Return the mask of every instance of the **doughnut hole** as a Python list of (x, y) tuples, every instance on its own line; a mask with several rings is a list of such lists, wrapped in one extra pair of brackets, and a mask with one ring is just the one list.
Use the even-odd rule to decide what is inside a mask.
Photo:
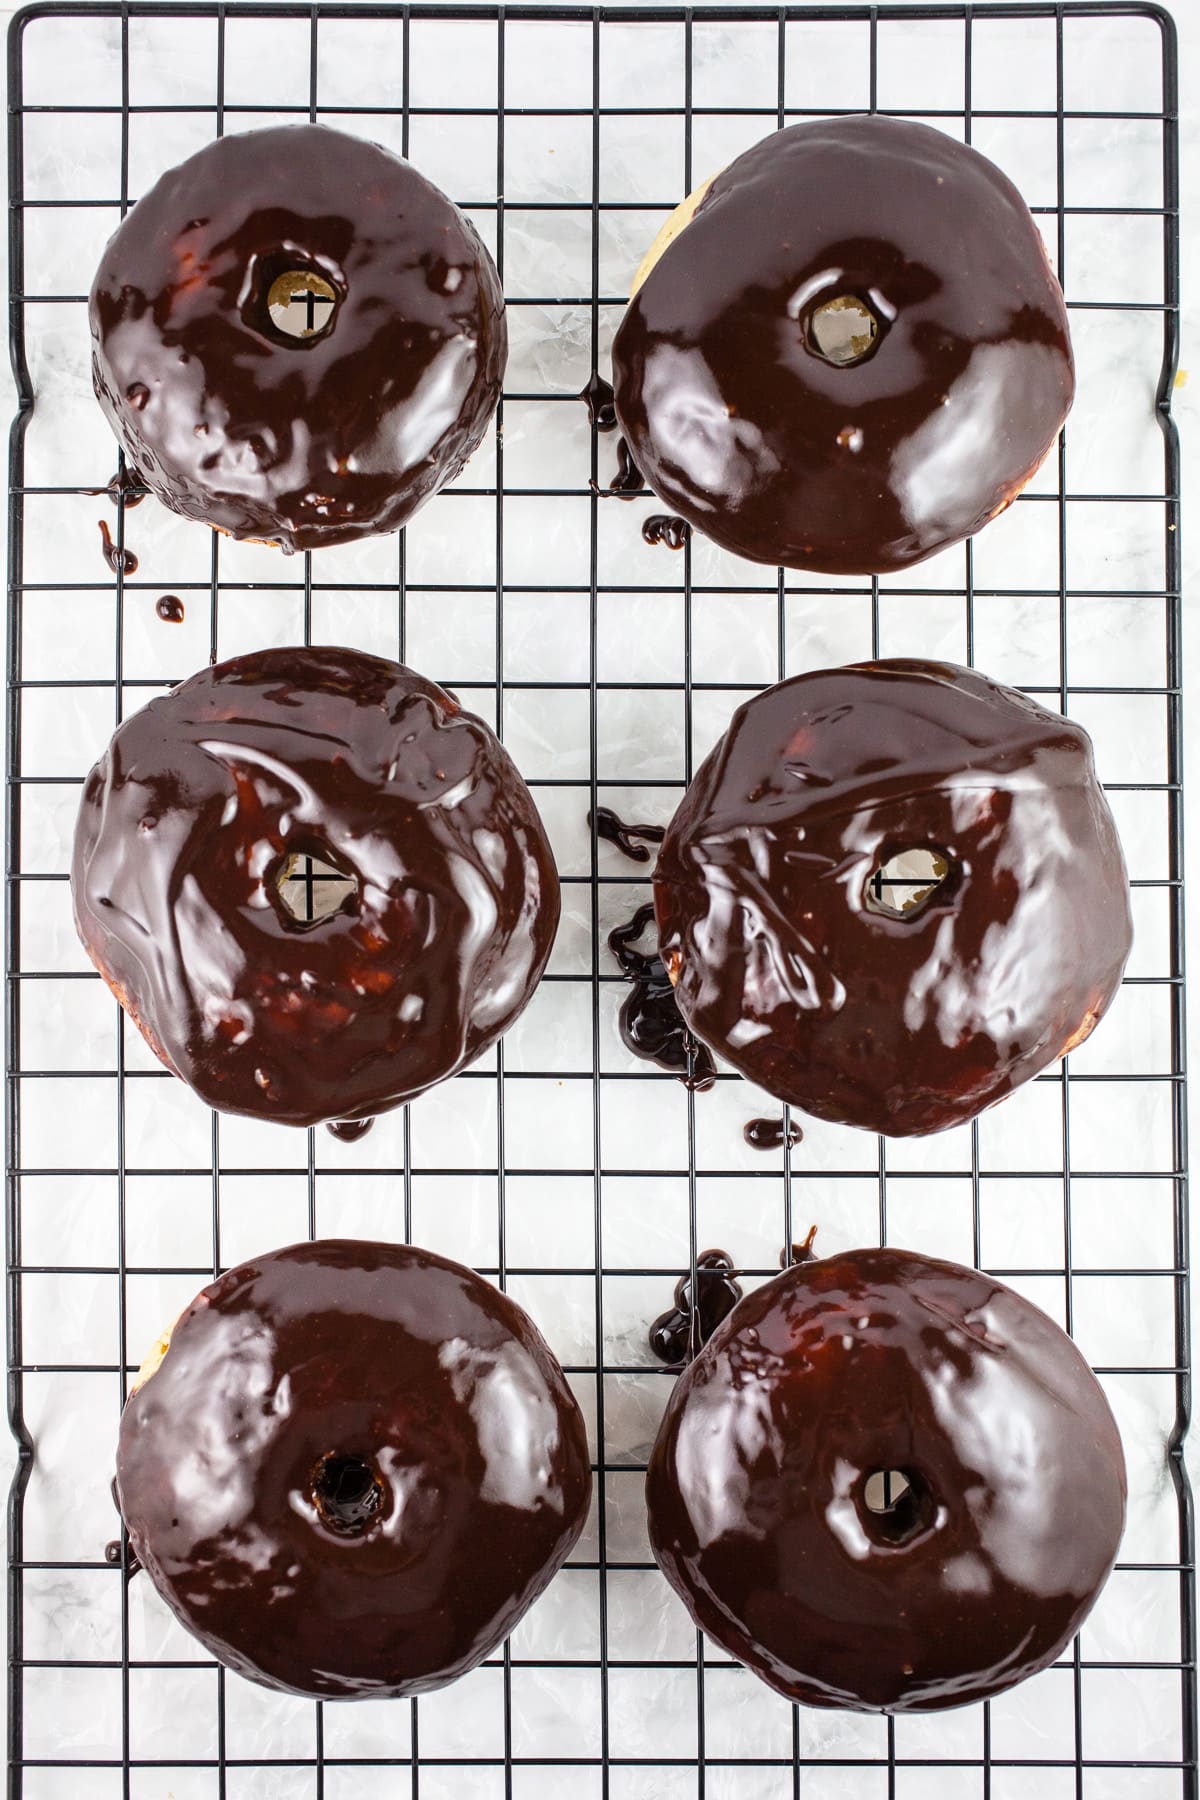
[(914, 846), (891, 853), (868, 877), (864, 898), (866, 909), (876, 915), (907, 922), (914, 920), (923, 913), (936, 894), (949, 898), (951, 862), (943, 853), (925, 846)]
[(371, 1462), (358, 1455), (330, 1451), (315, 1465), (310, 1482), (311, 1497), (323, 1524), (340, 1536), (361, 1536), (368, 1530), (383, 1501), (383, 1484)]
[(355, 910), (359, 893), (358, 883), (354, 876), (330, 859), (330, 853), (323, 845), (291, 853), (279, 866), (273, 881), (286, 919), (303, 928), (319, 925), (336, 914)]
[(876, 1544), (898, 1547), (910, 1543), (933, 1525), (937, 1510), (936, 1502), (928, 1483), (919, 1472), (911, 1469), (877, 1469), (867, 1474), (861, 1484), (858, 1499), (858, 1509), (863, 1528)]
[(849, 366), (864, 361), (876, 347), (881, 329), (879, 317), (866, 302), (856, 295), (848, 293), (836, 295), (816, 305), (808, 315), (805, 332), (808, 349), (834, 366)]
[(345, 293), (331, 271), (305, 264), (293, 249), (266, 256), (255, 256), (249, 269), (241, 308), (243, 320), (255, 331), (279, 345), (301, 349), (321, 339), (331, 331)]

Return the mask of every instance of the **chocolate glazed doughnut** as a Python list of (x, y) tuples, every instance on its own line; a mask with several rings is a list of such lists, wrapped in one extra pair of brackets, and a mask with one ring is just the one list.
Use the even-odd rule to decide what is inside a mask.
[(153, 1582), (182, 1623), (223, 1663), (263, 1685), (326, 1698), (373, 1698), (428, 1692), (467, 1672), (495, 1650), (569, 1555), (586, 1521), (591, 1481), (583, 1419), (560, 1368), (525, 1312), (474, 1272), (421, 1249), (360, 1241), (323, 1241), (277, 1251), (235, 1268), (201, 1292), (142, 1371), (120, 1421), (116, 1492), (133, 1548)]
[(975, 532), (1010, 503), (1047, 453), (1074, 398), (1074, 373), (1063, 298), (1028, 208), (1008, 179), (980, 153), (920, 123), (863, 115), (791, 125), (752, 148), (715, 178), (634, 293), (615, 338), (613, 356), (616, 412), (635, 461), (661, 500), (720, 545), (754, 561), (839, 573), (883, 573), (905, 567)]
[[(352, 650), (295, 648), (256, 652), (201, 672), (124, 722), (86, 782), (75, 837), (72, 877), (76, 924), (86, 949), (159, 1058), (213, 1107), (299, 1125), (364, 1117), (405, 1102), (470, 1063), (510, 1026), (530, 997), (548, 958), (560, 913), (553, 857), (529, 790), (491, 731), (442, 690), (400, 665)], [(292, 915), (278, 887), (297, 855), (317, 858), (356, 883), (336, 911), (311, 923)]]
[[(994, 1696), (1053, 1663), (1082, 1624), (1112, 1568), (1123, 1528), (1126, 1485), (1120, 1437), (1101, 1387), (1072, 1341), (1039, 1308), (981, 1272), (892, 1249), (868, 1249), (796, 1265), (741, 1301), (675, 1386), (649, 1465), (647, 1497), (653, 1554), (701, 1629), (786, 1698), (810, 1705), (869, 1711), (916, 1712), (955, 1707)], [(905, 1478), (891, 1504), (872, 1490), (885, 1472)]]
[[(503, 297), (495, 266), (467, 218), (410, 165), (375, 145), (319, 125), (262, 129), (218, 139), (161, 178), (124, 220), (105, 249), (90, 297), (94, 384), (101, 404), (138, 475), (167, 507), (239, 537), (276, 541), (286, 550), (307, 550), (401, 527), (425, 500), (456, 476), (481, 439), (499, 397), (507, 350)], [(313, 293), (305, 336), (291, 335), (279, 322), (291, 293)]]
[[(1084, 1041), (1115, 996), (1132, 940), (1128, 885), (1120, 844), (1082, 727), (967, 668), (896, 659), (807, 674), (777, 685), (743, 704), (693, 781), (667, 832), (653, 880), (661, 951), (684, 1021), (704, 1042), (774, 1096), (821, 1118), (900, 1136), (934, 1132), (968, 1120)], [(943, 872), (909, 908), (890, 910), (876, 900), (875, 873), (906, 851), (923, 853)]]

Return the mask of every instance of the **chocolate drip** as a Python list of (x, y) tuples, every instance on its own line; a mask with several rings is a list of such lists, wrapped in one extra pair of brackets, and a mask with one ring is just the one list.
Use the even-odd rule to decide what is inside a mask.
[[(609, 807), (597, 807), (588, 817), (589, 826), (594, 822), (597, 836), (611, 843), (632, 860), (643, 863), (650, 860), (650, 851), (645, 845), (662, 843), (666, 827), (644, 824), (627, 824)], [(635, 839), (646, 840), (639, 843)]]
[(633, 985), (621, 1007), (618, 1024), (623, 1042), (634, 1054), (678, 1076), (684, 1085), (696, 1091), (706, 1091), (716, 1081), (716, 1069), (708, 1049), (687, 1030), (676, 1003), (673, 988), (660, 954), (645, 955), (632, 947), (652, 922), (655, 908), (648, 904), (640, 907), (631, 920), (610, 931), (608, 946)]
[(616, 429), (617, 424), (612, 386), (595, 371), (578, 397), (587, 407), (590, 425), (597, 431), (607, 433)]
[(608, 485), (608, 490), (623, 499), (630, 499), (644, 489), (645, 483), (640, 469), (635, 465), (628, 440), (623, 436), (618, 440), (616, 448), (617, 470)]
[(327, 1121), (326, 1128), (331, 1135), (343, 1142), (350, 1143), (358, 1141), (368, 1133), (374, 1124), (374, 1117), (367, 1117), (362, 1119)]
[(137, 571), (138, 560), (135, 554), (128, 548), (120, 549), (114, 543), (106, 520), (100, 519), (98, 524), (102, 540), (102, 552), (107, 565), (115, 574), (131, 574)]
[(649, 516), (642, 525), (642, 537), (648, 545), (664, 544), (671, 550), (681, 550), (691, 536), (691, 528), (687, 521), (675, 515), (655, 514)]
[(803, 1132), (800, 1126), (793, 1121), (788, 1121), (786, 1125), (783, 1119), (753, 1118), (744, 1125), (743, 1132), (745, 1142), (755, 1150), (772, 1151), (788, 1146), (793, 1148), (803, 1140)]
[(165, 622), (179, 623), (184, 621), (185, 615), (184, 602), (177, 596), (168, 594), (160, 597), (156, 604), (156, 615)]
[(672, 1367), (681, 1366), (695, 1356), (742, 1297), (742, 1290), (736, 1278), (732, 1260), (725, 1251), (717, 1249), (703, 1252), (696, 1259), (694, 1304), (692, 1276), (686, 1273), (675, 1286), (673, 1306), (654, 1321), (648, 1333), (650, 1349), (658, 1359)]

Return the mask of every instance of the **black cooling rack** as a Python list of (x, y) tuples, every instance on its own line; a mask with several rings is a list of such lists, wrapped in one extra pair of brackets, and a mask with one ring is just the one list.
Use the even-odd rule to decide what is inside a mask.
[[(1189, 1411), (1178, 446), (1170, 411), (1178, 332), (1177, 65), (1172, 20), (1150, 4), (651, 8), (125, 4), (36, 4), (16, 17), (9, 40), (10, 342), (20, 406), (10, 437), (6, 844), (8, 1396), (19, 1459), (8, 1512), (9, 1792), (39, 1799), (167, 1796), (579, 1800), (1157, 1799), (1198, 1793), (1193, 1521), (1181, 1449)], [(645, 897), (644, 879), (585, 824), (598, 801), (661, 820), (738, 697), (788, 672), (856, 656), (928, 652), (973, 660), (1089, 723), (1129, 853), (1140, 945), (1115, 1015), (1080, 1054), (953, 1139), (913, 1148), (819, 1128), (767, 1159), (734, 1147), (755, 1099), (728, 1076), (702, 1097), (627, 1059), (612, 1027), (622, 988), (604, 936)], [(1079, 1336), (1114, 1400), (1131, 1450), (1131, 1529), (1101, 1614), (1059, 1666), (1005, 1701), (930, 1722), (841, 1719), (782, 1706), (669, 1613), (638, 1523), (641, 1468), (671, 1376), (648, 1366), (643, 1330), (706, 1242), (728, 1241), (752, 1282), (815, 1220), (831, 1246), (858, 1236), (912, 1242), (989, 1267), (1046, 1304)], [(364, 1153), (312, 1132), (266, 1142), (196, 1108), (127, 1031), (70, 937), (65, 865), (75, 791), (115, 721), (172, 678), (273, 635), (390, 648), (492, 712), (547, 811), (563, 871), (568, 925), (528, 1030), (453, 1085), (452, 1099), (379, 1121)], [(387, 1708), (285, 1707), (216, 1668), (147, 1611), (104, 1496), (120, 1402), (153, 1329), (253, 1238), (255, 1223), (275, 1240), (353, 1228), (426, 1241), (481, 1266), (528, 1304), (553, 1338), (593, 1424), (600, 1504), (577, 1559), (499, 1658), (451, 1694)], [(605, 357), (633, 261), (692, 182), (768, 130), (807, 115), (869, 108), (927, 117), (994, 154), (1024, 186), (1064, 281), (1081, 357), (1080, 400), (1058, 455), (1003, 522), (902, 582), (821, 583), (724, 561), (705, 546), (631, 552), (641, 514), (603, 491), (613, 456), (572, 397)], [(506, 278), (515, 351), (495, 442), (405, 536), (330, 567), (326, 553), (285, 563), (101, 497), (114, 457), (87, 397), (84, 298), (98, 246), (150, 176), (208, 138), (266, 117), (338, 121), (408, 152), (473, 212)], [(1108, 479), (1105, 432), (1117, 452), (1153, 416), (1162, 439), (1143, 480)], [(91, 556), (98, 511), (143, 564), (111, 575)], [(145, 620), (164, 589), (182, 598), (194, 634), (177, 640)], [(530, 146), (575, 161), (558, 185), (529, 183)], [(447, 145), (475, 171), (456, 180)], [(1129, 191), (1135, 151), (1150, 173)]]

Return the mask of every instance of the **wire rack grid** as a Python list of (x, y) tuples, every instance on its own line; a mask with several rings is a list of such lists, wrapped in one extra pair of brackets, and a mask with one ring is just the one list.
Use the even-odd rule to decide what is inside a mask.
[[(1176, 60), (1171, 20), (1151, 5), (646, 8), (48, 3), (16, 18), (9, 54), (11, 345), (21, 404), (10, 441), (7, 854), (7, 1241), (9, 1410), (20, 1453), (8, 1517), (10, 1792), (34, 1800), (558, 1800), (1176, 1800), (1197, 1795), (1193, 1533), (1182, 1451), (1189, 1399), (1184, 1043), (1178, 454), (1170, 413), (1178, 303)], [(746, 1146), (741, 1126), (772, 1103), (727, 1073), (702, 1096), (629, 1058), (615, 1027), (623, 987), (604, 940), (646, 897), (646, 878), (588, 826), (597, 802), (661, 823), (741, 696), (789, 673), (882, 653), (973, 661), (1087, 723), (1129, 856), (1138, 943), (1117, 1006), (1086, 1047), (968, 1128), (908, 1145), (805, 1121), (803, 1141), (768, 1154)], [(645, 1328), (704, 1246), (722, 1244), (754, 1284), (812, 1223), (826, 1249), (886, 1240), (981, 1264), (1030, 1295), (1074, 1332), (1110, 1394), (1128, 1448), (1131, 1516), (1117, 1571), (1084, 1632), (1059, 1665), (998, 1702), (921, 1720), (789, 1708), (697, 1636), (648, 1556), (641, 1475), (672, 1377), (649, 1362)], [(564, 922), (546, 982), (498, 1052), (352, 1144), (212, 1115), (160, 1069), (84, 961), (71, 929), (67, 866), (79, 782), (121, 716), (210, 658), (298, 639), (350, 643), (412, 661), (496, 724), (539, 797), (564, 879)], [(117, 1418), (132, 1368), (163, 1323), (220, 1267), (309, 1233), (413, 1239), (478, 1266), (531, 1309), (564, 1363), (588, 1417), (598, 1477), (594, 1517), (575, 1557), (497, 1658), (448, 1692), (409, 1703), (318, 1706), (255, 1689), (206, 1660), (128, 1566), (108, 1491)], [(606, 356), (633, 269), (667, 211), (701, 178), (773, 128), (804, 117), (870, 108), (922, 118), (981, 147), (1010, 172), (1035, 210), (1070, 304), (1081, 385), (1067, 435), (1020, 501), (978, 539), (893, 580), (863, 582), (765, 571), (694, 539), (677, 554), (640, 538), (649, 495), (625, 505), (605, 491), (615, 456), (575, 398)], [(509, 298), (512, 356), (497, 428), (456, 485), (400, 536), (290, 560), (105, 493), (115, 451), (90, 394), (85, 296), (102, 241), (156, 174), (220, 132), (305, 117), (344, 126), (407, 154), (466, 207), (495, 253)], [(119, 566), (101, 563), (97, 518), (111, 521)]]

